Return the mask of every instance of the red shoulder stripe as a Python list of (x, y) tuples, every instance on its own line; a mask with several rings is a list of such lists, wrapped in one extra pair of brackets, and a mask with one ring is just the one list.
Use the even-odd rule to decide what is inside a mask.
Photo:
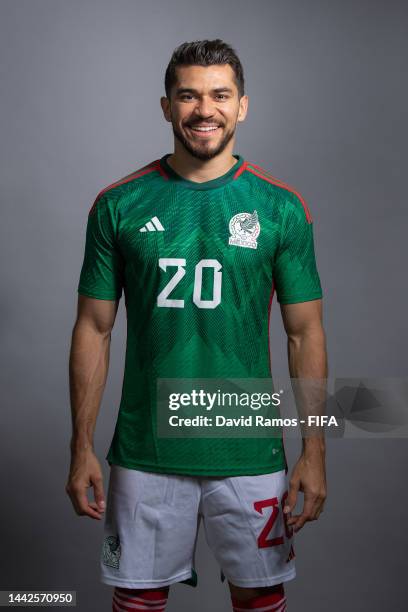
[(156, 168), (160, 173), (166, 180), (169, 180), (169, 176), (168, 175), (162, 167), (160, 163), (160, 160), (156, 160), (154, 163), (156, 164)]
[(159, 160), (156, 160), (140, 168), (134, 172), (111, 184), (99, 192), (88, 214), (90, 215), (93, 211), (97, 203), (101, 196), (109, 190), (133, 180), (151, 172), (159, 169)]
[(240, 176), (245, 170), (247, 166), (247, 161), (244, 160), (243, 164), (241, 166), (235, 173), (233, 176), (233, 180), (234, 180)]
[(251, 162), (247, 162), (247, 170), (258, 176), (263, 179), (272, 184), (283, 187), (287, 189), (298, 197), (302, 204), (308, 223), (312, 223), (312, 219), (310, 211), (302, 195), (297, 191), (294, 188), (273, 176), (270, 173), (259, 166)]

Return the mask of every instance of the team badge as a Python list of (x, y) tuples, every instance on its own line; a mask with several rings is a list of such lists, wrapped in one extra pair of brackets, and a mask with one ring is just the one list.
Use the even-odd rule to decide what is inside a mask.
[(229, 241), (229, 245), (233, 245), (256, 249), (257, 247), (257, 238), (260, 232), (260, 225), (258, 219), (257, 211), (255, 209), (253, 213), (249, 213), (245, 212), (234, 215), (229, 222), (229, 228), (230, 234)]
[(118, 569), (119, 567), (119, 562), (121, 551), (119, 536), (107, 536), (104, 540), (103, 545), (102, 558), (102, 562), (106, 565)]

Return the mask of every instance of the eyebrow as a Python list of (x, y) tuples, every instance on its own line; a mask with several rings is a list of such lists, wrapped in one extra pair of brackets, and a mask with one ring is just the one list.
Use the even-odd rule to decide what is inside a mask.
[[(178, 88), (176, 91), (176, 95), (179, 95), (183, 93), (198, 93), (197, 89), (191, 88)], [(219, 88), (215, 88), (211, 91), (218, 93), (224, 92), (233, 93), (232, 89), (228, 87), (217, 87)]]

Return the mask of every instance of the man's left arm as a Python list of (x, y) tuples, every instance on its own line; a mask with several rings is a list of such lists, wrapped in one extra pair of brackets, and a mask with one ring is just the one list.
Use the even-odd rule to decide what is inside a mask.
[[(308, 415), (318, 415), (323, 413), (326, 394), (326, 383), (328, 372), (326, 342), (322, 321), (322, 299), (317, 299), (298, 303), (281, 304), (282, 318), (288, 340), (287, 344), (289, 369), (299, 414), (307, 420)], [(318, 427), (313, 434), (312, 428), (306, 428), (309, 434), (302, 437), (302, 452), (292, 471), (289, 483), (289, 491), (284, 510), (288, 514), (295, 508), (299, 490), (304, 494), (303, 508), (301, 514), (291, 516), (287, 518), (288, 525), (292, 526), (295, 532), (302, 528), (307, 521), (316, 520), (322, 511), (327, 492), (325, 464), (325, 443), (323, 429)]]

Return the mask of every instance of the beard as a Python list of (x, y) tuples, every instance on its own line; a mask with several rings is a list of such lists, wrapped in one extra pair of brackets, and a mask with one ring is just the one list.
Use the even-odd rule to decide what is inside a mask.
[(223, 137), (217, 146), (214, 147), (210, 142), (194, 142), (186, 138), (185, 137), (172, 120), (172, 125), (173, 133), (175, 137), (193, 157), (202, 160), (209, 160), (215, 157), (223, 151), (235, 133), (235, 126), (233, 129), (225, 131)]

